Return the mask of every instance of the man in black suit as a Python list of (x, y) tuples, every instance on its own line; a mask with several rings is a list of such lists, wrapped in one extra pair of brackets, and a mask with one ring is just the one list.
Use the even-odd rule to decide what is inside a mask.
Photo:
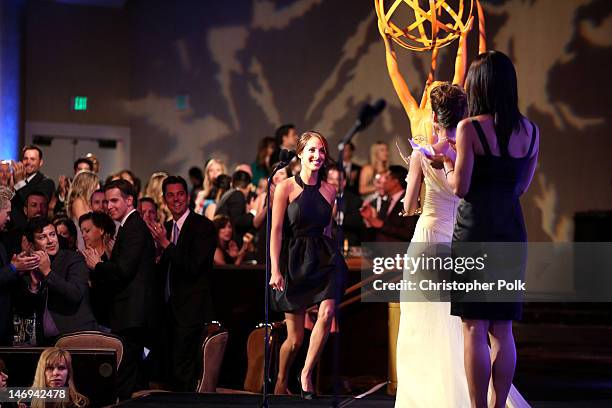
[(202, 338), (202, 327), (212, 320), (213, 316), (208, 274), (212, 270), (217, 238), (215, 227), (211, 221), (189, 210), (189, 198), (186, 180), (179, 176), (170, 176), (163, 181), (162, 188), (164, 200), (172, 214), (173, 219), (162, 225), (152, 221), (147, 222), (150, 232), (163, 251), (161, 257), (159, 270), (162, 274), (162, 282), (164, 304), (163, 323), (164, 339), (162, 349), (165, 355), (166, 371), (171, 380), (171, 386), (174, 391), (195, 391), (201, 358), (197, 358)]
[(244, 234), (259, 226), (254, 224), (254, 219), (257, 214), (252, 210), (247, 210), (247, 200), (250, 190), (251, 176), (247, 173), (238, 169), (232, 176), (232, 188), (223, 194), (216, 208), (215, 215), (223, 214), (229, 217), (233, 227), (233, 239), (240, 248), (242, 245)]
[(270, 160), (270, 164), (274, 164), (279, 161), (280, 153), (281, 149), (291, 150), (295, 150), (298, 140), (298, 135), (295, 126), (292, 124), (284, 124), (279, 127), (275, 132), (276, 148), (272, 154)]
[[(38, 257), (34, 256), (28, 256), (14, 255), (10, 261), (5, 248), (2, 242), (0, 242), (0, 346), (8, 346), (12, 345), (12, 294), (18, 280), (19, 272), (30, 270), (38, 266)], [(3, 231), (10, 218), (12, 193), (7, 187), (0, 187), (0, 231)]]
[(359, 195), (359, 182), (361, 170), (361, 166), (360, 166), (352, 161), (355, 148), (354, 144), (350, 141), (345, 147), (343, 157), (343, 164), (347, 182), (346, 186), (346, 190), (350, 191), (356, 195)]
[(16, 193), (13, 202), (13, 211), (17, 208), (21, 210), (29, 193), (33, 191), (39, 191), (44, 193), (49, 203), (55, 192), (55, 186), (53, 181), (42, 174), (40, 170), (44, 163), (42, 150), (35, 145), (25, 146), (22, 150), (22, 159), (21, 163), (17, 162), (13, 162), (13, 173), (15, 185), (14, 186)]
[(122, 338), (124, 349), (123, 359), (118, 375), (118, 394), (121, 399), (128, 399), (138, 386), (143, 351), (147, 338), (147, 329), (151, 328), (153, 319), (153, 303), (155, 274), (155, 245), (147, 227), (135, 208), (137, 198), (133, 184), (120, 178), (105, 185), (105, 196), (108, 201), (108, 211), (112, 219), (121, 223), (109, 260), (102, 262), (99, 255), (94, 251), (86, 251), (87, 265), (96, 265), (91, 274), (92, 281), (103, 287), (112, 287), (111, 300), (110, 321), (111, 331)]
[(25, 235), (39, 261), (37, 268), (30, 271), (29, 287), (29, 295), (38, 294), (38, 299), (34, 300), (42, 318), (40, 321), (44, 340), (42, 344), (46, 345), (53, 344), (56, 337), (60, 335), (76, 331), (97, 329), (97, 325), (90, 306), (88, 281), (89, 273), (82, 255), (75, 252), (60, 249), (57, 232), (54, 225), (45, 217), (38, 217), (29, 221)]
[(406, 179), (408, 172), (403, 166), (392, 165), (384, 176), (383, 187), (385, 194), (388, 198), (378, 213), (368, 204), (362, 210), (362, 214), (364, 218), (372, 227), (377, 229), (376, 241), (389, 242), (410, 242), (412, 238), (418, 219), (418, 215), (408, 216), (403, 216), (403, 205), (402, 201), (407, 186)]
[(24, 248), (25, 240), (23, 236), (26, 228), (29, 221), (37, 217), (41, 217), (46, 218), (48, 211), (48, 201), (46, 195), (42, 192), (35, 190), (27, 194), (22, 211), (11, 211), (11, 220), (10, 225), (7, 225), (6, 231), (0, 232), (0, 239), (2, 239), (9, 256), (20, 253)]
[[(348, 246), (360, 246), (363, 234), (365, 229), (365, 225), (360, 214), (360, 209), (362, 205), (362, 199), (357, 195), (345, 188), (342, 198), (342, 207), (336, 213), (336, 223), (340, 217), (342, 219), (344, 237), (348, 242)], [(327, 182), (339, 188), (339, 179), (340, 173), (336, 167), (333, 167), (328, 170), (326, 177)], [(342, 174), (344, 187), (346, 188), (347, 182), (346, 174), (343, 169)]]

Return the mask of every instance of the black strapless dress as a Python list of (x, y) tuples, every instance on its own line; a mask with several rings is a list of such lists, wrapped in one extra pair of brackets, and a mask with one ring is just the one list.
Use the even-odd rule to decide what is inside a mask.
[[(493, 156), (484, 133), (478, 121), (471, 121), (477, 132), (485, 154), (475, 155), (469, 192), (459, 203), (453, 237), (453, 243), (460, 242), (527, 242), (525, 225), (519, 198), (521, 193), (519, 187), (529, 166), (529, 159), (532, 154), (535, 140), (536, 129), (532, 122), (532, 133), (530, 146), (527, 155), (521, 158), (512, 158), (508, 152), (508, 144), (503, 142), (497, 137), (500, 148), (500, 156)], [(522, 315), (522, 302), (459, 302), (457, 297), (452, 297), (451, 314), (468, 319), (493, 320), (519, 320)], [(508, 263), (508, 269), (519, 264), (519, 276), (524, 279), (524, 268), (526, 257), (526, 253), (519, 255), (524, 259), (514, 259)], [(457, 275), (455, 280), (461, 281), (462, 277)]]
[(335, 241), (323, 234), (324, 229), (329, 225), (332, 214), (332, 207), (320, 192), (320, 181), (315, 185), (306, 185), (297, 174), (294, 180), (304, 191), (287, 206), (283, 226), (283, 235), (279, 265), (280, 271), (283, 275), (285, 280), (285, 287), (283, 292), (272, 290), (271, 303), (274, 310), (282, 312), (293, 312), (321, 302), (326, 299), (335, 299), (337, 292), (340, 296), (343, 292), (347, 269), (344, 259), (338, 249)]

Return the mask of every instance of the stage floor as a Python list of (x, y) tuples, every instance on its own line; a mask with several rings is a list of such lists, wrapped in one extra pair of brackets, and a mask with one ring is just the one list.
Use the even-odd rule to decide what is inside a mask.
[[(262, 399), (261, 395), (217, 394), (175, 393), (154, 393), (139, 398), (126, 401), (116, 405), (123, 408), (136, 407), (185, 407), (189, 406), (206, 407), (261, 407)], [(326, 408), (333, 406), (334, 397), (322, 396), (310, 401), (303, 400), (297, 396), (271, 396), (269, 400), (269, 407), (287, 408), (292, 407)], [(338, 408), (394, 408), (394, 397), (383, 395), (370, 395), (359, 400), (351, 396), (343, 396), (338, 398)], [(612, 406), (612, 400), (575, 401), (538, 401), (530, 402), (533, 408), (602, 408)]]

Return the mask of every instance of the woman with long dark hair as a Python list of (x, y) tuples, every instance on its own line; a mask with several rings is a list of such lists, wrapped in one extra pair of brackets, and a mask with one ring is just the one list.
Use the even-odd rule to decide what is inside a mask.
[(330, 162), (328, 144), (325, 138), (319, 133), (311, 131), (303, 133), (297, 144), (296, 153), (301, 163), (301, 169), (298, 174), (279, 183), (274, 192), (270, 248), (271, 270), (270, 285), (273, 289), (272, 304), (275, 310), (285, 312), (285, 320), (287, 327), (287, 340), (281, 345), (279, 368), (275, 389), (276, 394), (287, 394), (287, 376), (290, 366), (303, 342), (305, 310), (309, 307), (319, 303), (318, 317), (312, 332), (304, 366), (299, 376), (302, 398), (311, 399), (314, 394), (312, 374), (330, 331), (334, 316), (336, 297), (341, 291), (347, 268), (335, 242), (331, 238), (331, 221), (336, 192), (336, 187), (322, 180), (323, 167)]
[[(526, 242), (527, 236), (519, 198), (528, 188), (535, 172), (539, 147), (539, 129), (519, 112), (516, 72), (510, 58), (498, 51), (489, 51), (479, 55), (470, 66), (466, 83), (469, 117), (459, 123), (456, 139), (456, 161), (445, 155), (444, 167), (448, 182), (456, 195), (462, 198), (459, 204), (452, 244), (467, 242)], [(501, 407), (505, 405), (514, 373), (516, 361), (516, 351), (512, 331), (512, 320), (521, 319), (522, 306), (520, 302), (483, 303), (477, 302), (461, 302), (457, 297), (453, 297), (451, 313), (462, 318), (464, 331), (464, 361), (472, 407), (487, 407), (487, 391), (492, 380), (492, 406)], [(518, 273), (524, 275), (524, 263)]]
[[(115, 231), (116, 227), (113, 220), (108, 214), (100, 212), (90, 212), (83, 215), (79, 218), (79, 226), (84, 240), (85, 248), (83, 252), (88, 268), (92, 271), (95, 267), (95, 261), (99, 256), (102, 261), (109, 260), (114, 242)], [(93, 286), (90, 281), (90, 298), (92, 310), (100, 328), (105, 331), (109, 331), (110, 323), (110, 294), (112, 289), (98, 284)]]
[(258, 186), (260, 179), (269, 177), (272, 169), (271, 157), (277, 147), (275, 139), (271, 137), (263, 137), (258, 144), (256, 160), (251, 164), (252, 176), (252, 184)]

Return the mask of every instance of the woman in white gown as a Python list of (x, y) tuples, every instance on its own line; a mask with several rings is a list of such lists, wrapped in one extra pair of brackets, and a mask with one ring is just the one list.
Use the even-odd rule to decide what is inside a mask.
[[(416, 407), (451, 408), (470, 407), (470, 402), (463, 358), (463, 333), (461, 318), (450, 315), (450, 302), (424, 301), (416, 302), (402, 301), (400, 307), (401, 312), (397, 351), (397, 372), (398, 384), (395, 407), (400, 408)], [(409, 251), (421, 251), (425, 246), (417, 243), (431, 243), (446, 244), (450, 247), (457, 208), (459, 201), (447, 183), (444, 169), (435, 169), (425, 154), (415, 149), (411, 155), (407, 189), (404, 204), (405, 211), (410, 214), (417, 210), (422, 178), (425, 184), (425, 193), (422, 204), (422, 213), (416, 226)], [(448, 140), (454, 141), (457, 122), (467, 114), (467, 102), (465, 93), (460, 86), (443, 83), (431, 90), (430, 97), (433, 115), (434, 144), (424, 146), (430, 155), (442, 152), (451, 154)], [(506, 407), (530, 407), (513, 386)]]

